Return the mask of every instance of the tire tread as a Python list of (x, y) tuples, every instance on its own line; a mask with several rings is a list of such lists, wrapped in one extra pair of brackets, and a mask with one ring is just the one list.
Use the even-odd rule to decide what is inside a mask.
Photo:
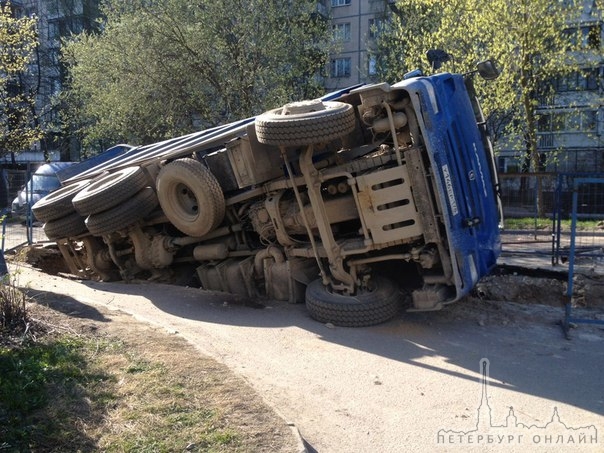
[(390, 280), (374, 276), (376, 287), (374, 291), (356, 296), (347, 296), (330, 293), (320, 280), (315, 280), (308, 285), (306, 292), (306, 306), (312, 318), (320, 322), (346, 327), (361, 327), (374, 325), (387, 321), (392, 318), (399, 312), (401, 299), (398, 289)]

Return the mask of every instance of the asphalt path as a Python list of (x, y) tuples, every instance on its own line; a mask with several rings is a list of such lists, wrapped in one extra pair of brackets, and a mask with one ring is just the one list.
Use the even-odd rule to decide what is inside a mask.
[(126, 311), (142, 321), (163, 327), (170, 333), (182, 335), (203, 353), (218, 359), (244, 378), (288, 421), (296, 424), (310, 452), (541, 451), (604, 451), (604, 330), (584, 325), (572, 331), (570, 341), (565, 339), (556, 323), (563, 311), (542, 306), (521, 307), (511, 304), (461, 302), (449, 310), (427, 313), (406, 313), (385, 324), (368, 328), (341, 328), (319, 323), (309, 317), (304, 306), (273, 302), (260, 309), (229, 295), (154, 283), (104, 283), (72, 280), (48, 275), (24, 266), (16, 272), (19, 287), (70, 297), (82, 304)]

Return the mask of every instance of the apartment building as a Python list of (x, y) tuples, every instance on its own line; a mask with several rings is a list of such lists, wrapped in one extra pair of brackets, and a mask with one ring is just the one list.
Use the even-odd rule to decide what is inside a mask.
[(324, 0), (323, 6), (332, 20), (332, 29), (337, 47), (336, 52), (330, 58), (325, 85), (328, 90), (350, 86), (359, 83), (370, 81), (375, 73), (375, 63), (368, 55), (367, 50), (379, 32), (381, 25), (387, 16), (388, 11), (387, 4), (393, 0)]
[(585, 2), (584, 12), (579, 24), (583, 49), (581, 69), (554, 80), (555, 95), (540, 100), (538, 129), (539, 139), (539, 147), (544, 157), (546, 170), (562, 172), (604, 172), (604, 56), (603, 52), (604, 36), (602, 11), (596, 7), (596, 1), (590, 0)]
[[(538, 144), (543, 164), (540, 170), (566, 172), (604, 172), (604, 60), (602, 51), (604, 40), (602, 13), (595, 0), (584, 0), (583, 15), (576, 21), (582, 32), (584, 50), (583, 65), (579, 70), (553, 81), (555, 94), (539, 100)], [(333, 34), (340, 47), (330, 58), (325, 85), (327, 89), (337, 89), (358, 83), (371, 82), (375, 71), (374, 61), (369, 57), (367, 50), (372, 44), (383, 22), (388, 16), (388, 5), (393, 0), (323, 0), (323, 6), (331, 18)], [(524, 165), (525, 151), (518, 146), (519, 141), (508, 141), (502, 140), (498, 149), (500, 172), (519, 172)]]
[[(580, 21), (586, 46), (589, 50), (582, 70), (554, 81), (557, 94), (540, 100), (539, 117), (539, 146), (543, 156), (544, 168), (549, 171), (604, 171), (604, 119), (603, 96), (604, 61), (602, 56), (603, 28), (602, 13), (594, 0), (585, 0), (584, 14)], [(58, 127), (60, 123), (60, 105), (52, 102), (53, 96), (61, 91), (64, 78), (64, 69), (59, 60), (60, 38), (93, 28), (97, 17), (99, 0), (12, 0), (18, 14), (38, 16), (40, 43), (37, 56), (31, 67), (31, 77), (37, 93), (37, 110), (46, 132), (45, 139), (36, 144), (31, 151), (20, 154), (18, 160), (42, 162), (45, 154), (53, 160), (79, 160), (79, 144), (71, 138), (62, 136)], [(324, 82), (328, 91), (374, 80), (375, 64), (368, 52), (389, 12), (389, 4), (396, 0), (317, 0), (317, 10), (324, 16), (330, 18), (332, 30), (337, 46), (327, 65)], [(501, 172), (513, 172), (522, 168), (523, 150), (513, 147), (499, 146), (499, 167)]]
[[(553, 95), (538, 98), (538, 148), (541, 159), (540, 171), (570, 173), (585, 173), (604, 172), (604, 34), (602, 11), (594, 0), (584, 0), (582, 16), (571, 27), (580, 29), (582, 52), (578, 55), (582, 62), (578, 70), (552, 80)], [(526, 165), (525, 158), (526, 154), (517, 141), (515, 147), (504, 142), (498, 148), (499, 171), (503, 173), (521, 172)]]

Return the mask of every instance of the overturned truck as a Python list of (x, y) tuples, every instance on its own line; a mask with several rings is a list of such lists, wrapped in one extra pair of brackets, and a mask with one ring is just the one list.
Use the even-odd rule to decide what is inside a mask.
[[(132, 150), (77, 175), (32, 207), (35, 216), (44, 223), (45, 234), (57, 243), (73, 274), (101, 280), (155, 279), (165, 281), (194, 275), (203, 289), (229, 292), (252, 298), (264, 297), (284, 301), (305, 303), (313, 319), (344, 326), (365, 326), (389, 320), (399, 311), (405, 298), (411, 301), (411, 310), (435, 310), (460, 299), (495, 265), (500, 248), (501, 211), (492, 149), (472, 84), (472, 74), (442, 74), (412, 77), (395, 84), (364, 85), (342, 90), (313, 101), (295, 102), (253, 118)], [(491, 76), (487, 61), (476, 71)]]

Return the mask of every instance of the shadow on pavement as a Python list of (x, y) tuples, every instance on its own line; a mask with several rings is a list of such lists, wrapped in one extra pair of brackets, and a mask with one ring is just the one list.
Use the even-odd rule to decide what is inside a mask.
[[(507, 322), (498, 303), (463, 300), (441, 311), (421, 313), (403, 313), (388, 323), (366, 328), (336, 328), (313, 321), (302, 304), (295, 305), (274, 301), (266, 301), (261, 305), (230, 294), (205, 291), (201, 289), (154, 283), (112, 283), (82, 282), (87, 286), (106, 292), (141, 296), (141, 303), (149, 301), (161, 311), (177, 317), (209, 324), (283, 330), (292, 327), (313, 333), (321, 340), (461, 379), (478, 382), (480, 360), (487, 357), (490, 361), (490, 385), (565, 403), (597, 413), (603, 413), (604, 404), (588, 389), (595, 389), (594, 383), (604, 381), (604, 342), (604, 333), (576, 337), (572, 342), (564, 340), (560, 328), (556, 323), (563, 315), (562, 308), (543, 307), (542, 311), (531, 312), (528, 321), (522, 321), (522, 308), (519, 312), (521, 322)], [(282, 334), (285, 341), (286, 333), (277, 332), (276, 339)], [(447, 368), (437, 365), (445, 360)]]
[(29, 288), (20, 288), (26, 295), (36, 303), (46, 306), (54, 310), (76, 318), (83, 318), (101, 322), (108, 322), (111, 320), (107, 318), (93, 306), (81, 302), (74, 298), (49, 291), (36, 290)]

